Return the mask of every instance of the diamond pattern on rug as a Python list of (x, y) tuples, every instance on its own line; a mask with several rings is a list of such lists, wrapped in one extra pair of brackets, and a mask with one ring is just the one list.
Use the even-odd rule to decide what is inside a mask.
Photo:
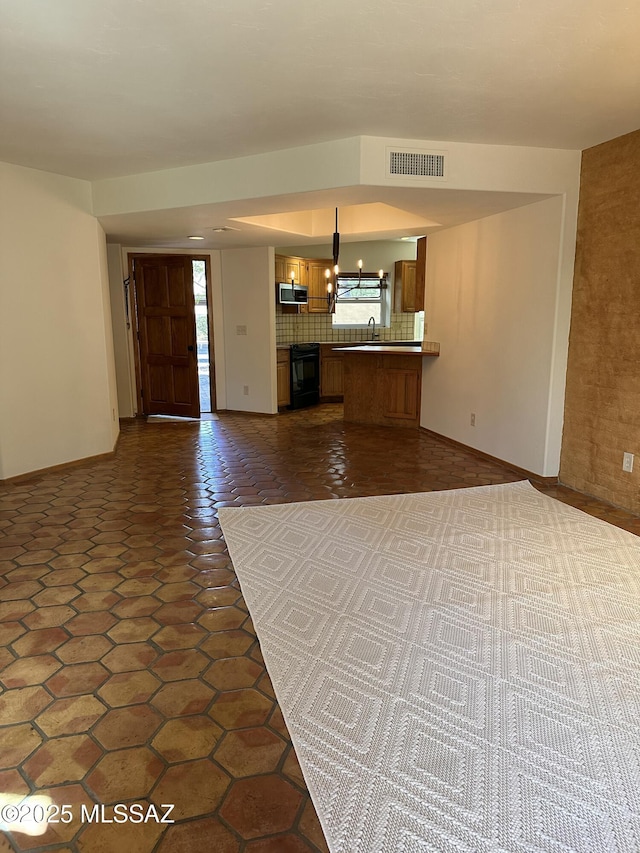
[(450, 491), (220, 510), (220, 521), (261, 645), (263, 655), (332, 853), (452, 851), (623, 853), (636, 849), (640, 837), (639, 750), (640, 723), (640, 542), (631, 534), (545, 496), (524, 482)]

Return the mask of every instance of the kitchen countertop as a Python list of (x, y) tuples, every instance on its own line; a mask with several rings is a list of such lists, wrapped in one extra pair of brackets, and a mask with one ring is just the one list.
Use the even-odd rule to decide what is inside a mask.
[(371, 354), (401, 356), (411, 355), (430, 356), (434, 357), (439, 356), (439, 345), (437, 345), (437, 350), (433, 344), (427, 351), (419, 346), (395, 346), (373, 345), (356, 345), (358, 346), (335, 347), (333, 351), (342, 352), (349, 352), (355, 354)]

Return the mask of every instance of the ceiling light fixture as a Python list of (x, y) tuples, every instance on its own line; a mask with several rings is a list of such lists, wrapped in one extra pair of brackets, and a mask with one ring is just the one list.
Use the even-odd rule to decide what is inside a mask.
[[(340, 295), (345, 296), (355, 290), (364, 286), (372, 287), (371, 282), (378, 278), (378, 286), (381, 290), (387, 287), (387, 275), (381, 268), (376, 275), (362, 272), (363, 260), (357, 260), (358, 269), (357, 273), (340, 273), (339, 264), (340, 235), (338, 229), (338, 208), (335, 208), (335, 230), (333, 234), (333, 275), (330, 269), (325, 269), (325, 276), (327, 283), (327, 304), (330, 313), (334, 313), (339, 294), (338, 279), (358, 281), (357, 283), (342, 289)], [(363, 285), (363, 274), (365, 281)]]
[(192, 235), (191, 234), (187, 239), (199, 241), (205, 239), (204, 236)]

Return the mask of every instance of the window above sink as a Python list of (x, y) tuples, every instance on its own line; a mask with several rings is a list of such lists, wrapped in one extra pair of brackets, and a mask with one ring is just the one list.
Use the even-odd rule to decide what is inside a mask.
[(337, 296), (334, 313), (332, 315), (332, 327), (337, 328), (366, 328), (372, 316), (377, 327), (389, 327), (390, 315), (387, 294), (387, 287), (386, 278), (381, 279), (377, 274), (372, 273), (339, 274), (337, 280)]

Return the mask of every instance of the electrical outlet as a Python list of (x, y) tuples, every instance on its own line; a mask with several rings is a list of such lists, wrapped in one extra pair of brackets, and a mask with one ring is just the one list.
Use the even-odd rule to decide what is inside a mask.
[(633, 470), (634, 458), (634, 454), (627, 452), (623, 453), (623, 459), (622, 470), (626, 472), (632, 472)]
[(243, 388), (243, 394), (245, 395), (249, 395), (249, 387), (248, 385), (244, 385)]
[(470, 425), (473, 427), (475, 427), (476, 421), (476, 417), (475, 413), (471, 413), (470, 418)]
[(236, 328), (236, 334), (240, 336), (246, 336), (247, 334), (247, 326), (245, 325), (237, 325)]

